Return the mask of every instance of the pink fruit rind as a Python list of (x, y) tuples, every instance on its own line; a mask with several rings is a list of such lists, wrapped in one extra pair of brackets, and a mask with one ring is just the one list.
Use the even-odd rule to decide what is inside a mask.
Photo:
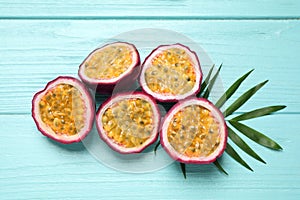
[[(78, 74), (80, 78), (89, 88), (94, 89), (98, 92), (101, 93), (111, 93), (113, 90), (115, 85), (121, 80), (127, 80), (129, 84), (135, 80), (136, 80), (140, 72), (140, 57), (139, 53), (137, 49), (133, 44), (125, 42), (116, 42), (108, 44), (107, 44), (99, 48), (97, 48), (90, 53), (84, 60), (80, 65), (78, 70)], [(118, 44), (122, 45), (126, 44), (127, 45), (131, 48), (133, 56), (133, 62), (131, 66), (122, 74), (120, 76), (113, 79), (109, 79), (105, 80), (103, 79), (95, 80), (97, 79), (88, 78), (84, 73), (84, 69), (83, 65), (95, 52), (103, 50), (106, 47), (112, 45), (118, 45)]]
[[(161, 117), (160, 114), (159, 109), (157, 105), (155, 100), (150, 96), (142, 92), (122, 92), (124, 93), (119, 93), (109, 98), (104, 102), (102, 104), (99, 108), (96, 114), (96, 127), (98, 131), (98, 133), (101, 139), (111, 148), (115, 151), (120, 153), (123, 154), (140, 153), (141, 152), (150, 145), (154, 143), (158, 138), (158, 134), (159, 130)], [(139, 147), (130, 148), (122, 147), (123, 146), (117, 144), (110, 139), (106, 134), (106, 132), (103, 128), (101, 119), (102, 119), (103, 114), (109, 106), (119, 101), (119, 100), (128, 99), (132, 99), (135, 98), (139, 98), (147, 100), (147, 101), (151, 104), (154, 116), (154, 129), (151, 134), (150, 138), (142, 145)]]
[[(217, 158), (221, 156), (226, 148), (228, 132), (226, 123), (223, 115), (219, 109), (212, 103), (206, 99), (192, 97), (185, 100), (181, 101), (174, 105), (166, 115), (163, 120), (160, 132), (160, 142), (162, 146), (171, 158), (179, 162), (190, 164), (208, 164), (214, 162)], [(176, 152), (174, 148), (169, 144), (167, 136), (168, 120), (171, 120), (174, 114), (184, 107), (190, 105), (195, 105), (191, 103), (202, 106), (208, 109), (212, 112), (214, 117), (219, 121), (220, 127), (221, 138), (220, 143), (218, 147), (212, 154), (207, 157), (202, 158), (188, 157)]]
[[(139, 79), (139, 83), (143, 91), (148, 94), (152, 96), (156, 99), (161, 102), (176, 102), (180, 100), (186, 99), (186, 98), (194, 96), (200, 91), (203, 74), (201, 68), (200, 62), (196, 52), (192, 51), (189, 47), (184, 45), (180, 43), (175, 43), (177, 44), (165, 45), (161, 45), (154, 49), (145, 59), (142, 65), (141, 73), (140, 74)], [(151, 91), (146, 84), (145, 78), (144, 74), (146, 69), (145, 65), (146, 65), (148, 60), (152, 60), (150, 58), (154, 57), (156, 52), (157, 51), (161, 49), (167, 49), (170, 47), (177, 47), (185, 49), (188, 53), (189, 51), (189, 55), (193, 55), (195, 60), (195, 65), (196, 65), (195, 69), (198, 75), (198, 77), (196, 80), (195, 86), (192, 91), (191, 94), (186, 95), (182, 95), (184, 96), (178, 98), (177, 96), (170, 96), (166, 98), (162, 95)]]
[[(79, 142), (86, 137), (91, 130), (93, 126), (94, 116), (95, 111), (94, 102), (91, 97), (90, 93), (83, 83), (73, 77), (67, 76), (60, 76), (55, 79), (47, 83), (44, 89), (38, 92), (33, 96), (32, 105), (32, 116), (36, 125), (38, 130), (45, 136), (63, 144), (68, 144), (76, 142)], [(72, 85), (80, 91), (85, 102), (86, 110), (86, 122), (84, 128), (77, 134), (73, 136), (60, 135), (60, 136), (53, 132), (51, 128), (44, 124), (41, 119), (39, 115), (39, 101), (41, 97), (45, 95), (48, 90), (54, 86), (61, 83), (64, 83)]]

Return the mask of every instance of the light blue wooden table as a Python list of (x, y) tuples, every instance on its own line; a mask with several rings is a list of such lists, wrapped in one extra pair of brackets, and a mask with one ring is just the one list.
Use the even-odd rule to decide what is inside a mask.
[[(31, 0), (26, 2), (21, 0), (0, 0), (0, 183), (0, 199), (159, 199), (300, 199), (300, 163), (299, 159), (300, 123), (300, 57), (300, 0), (270, 0), (258, 1), (232, 0), (198, 1), (186, 0), (142, 1), (74, 0)], [(229, 86), (236, 78), (252, 68), (256, 69), (237, 94), (255, 84), (266, 79), (271, 81), (247, 105), (241, 108), (241, 113), (253, 108), (274, 104), (284, 104), (288, 107), (278, 114), (247, 122), (280, 143), (284, 150), (280, 152), (275, 152), (252, 143), (249, 144), (266, 160), (267, 165), (261, 164), (239, 151), (241, 155), (253, 168), (254, 172), (248, 171), (225, 154), (222, 160), (223, 167), (229, 172), (229, 176), (223, 175), (213, 165), (203, 166), (188, 171), (186, 181), (182, 176), (178, 164), (174, 163), (158, 171), (140, 174), (124, 173), (105, 166), (92, 157), (82, 144), (65, 147), (52, 142), (38, 132), (31, 117), (31, 100), (34, 93), (44, 87), (47, 82), (59, 75), (75, 75), (79, 64), (90, 51), (107, 39), (123, 32), (142, 28), (159, 28), (172, 30), (185, 35), (200, 44), (216, 64), (224, 63), (221, 78), (225, 87)]]

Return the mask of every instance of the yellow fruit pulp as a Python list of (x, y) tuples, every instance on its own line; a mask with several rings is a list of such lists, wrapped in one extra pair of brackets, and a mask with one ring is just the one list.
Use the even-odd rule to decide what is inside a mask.
[(191, 157), (204, 157), (208, 156), (219, 146), (220, 142), (219, 124), (214, 118), (209, 110), (201, 106), (197, 105), (191, 105), (184, 108), (176, 113), (171, 120), (167, 132), (168, 140), (173, 148), (178, 152), (186, 156)]
[(82, 96), (78, 89), (71, 85), (67, 84), (58, 84), (53, 88), (46, 93), (41, 99), (39, 103), (40, 114), (42, 121), (52, 129), (56, 134), (61, 135), (63, 134), (68, 135), (75, 135), (84, 127), (85, 119), (86, 108), (83, 99), (82, 101)]
[(190, 57), (185, 50), (177, 48), (171, 48), (163, 51), (159, 54), (154, 57), (152, 61), (151, 66), (146, 69), (145, 76), (146, 83), (150, 90), (157, 93), (166, 94), (177, 95), (184, 94), (191, 90), (194, 86), (196, 82), (196, 76), (193, 62), (192, 62)]
[(85, 62), (84, 67), (85, 67), (84, 72), (85, 73), (87, 77), (95, 79), (110, 79), (118, 77), (123, 73), (131, 66), (133, 61), (132, 56), (132, 51), (129, 47), (123, 46), (109, 46), (107, 47), (106, 47), (102, 50), (94, 52), (89, 59)]
[(103, 127), (106, 132), (107, 136), (113, 140), (114, 142), (127, 148), (136, 147), (141, 146), (150, 136), (154, 128), (153, 123), (153, 111), (151, 105), (146, 101), (142, 99), (137, 98), (135, 99), (125, 99), (114, 104), (107, 109), (103, 115), (102, 120)]

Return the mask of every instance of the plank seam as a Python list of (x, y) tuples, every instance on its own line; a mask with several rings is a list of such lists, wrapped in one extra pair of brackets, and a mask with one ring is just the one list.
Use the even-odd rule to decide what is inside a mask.
[(234, 21), (251, 20), (300, 20), (300, 16), (0, 16), (0, 20), (230, 20)]

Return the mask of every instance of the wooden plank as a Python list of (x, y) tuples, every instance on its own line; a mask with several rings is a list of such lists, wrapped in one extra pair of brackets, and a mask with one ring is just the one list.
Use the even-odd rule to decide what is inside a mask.
[[(270, 83), (257, 94), (248, 104), (241, 108), (242, 112), (258, 107), (274, 104), (284, 104), (288, 106), (285, 112), (300, 113), (300, 107), (299, 97), (300, 91), (300, 83), (297, 78), (300, 73), (298, 54), (300, 46), (299, 36), (300, 26), (299, 21), (247, 21), (247, 24), (243, 21), (200, 21), (180, 20), (176, 21), (160, 20), (139, 20), (133, 22), (129, 20), (120, 20), (117, 24), (115, 20), (97, 21), (39, 20), (33, 21), (29, 20), (17, 21), (0, 21), (1, 40), (0, 53), (0, 113), (7, 114), (30, 113), (31, 101), (33, 94), (44, 87), (46, 83), (59, 75), (76, 75), (79, 65), (88, 53), (101, 44), (114, 36), (124, 32), (151, 26), (160, 29), (170, 29), (190, 38), (206, 50), (208, 54), (216, 64), (224, 63), (224, 67), (221, 73), (221, 80), (226, 88), (238, 77), (255, 67), (254, 72), (232, 99), (233, 99), (252, 86), (266, 79), (270, 79)], [(142, 59), (151, 51), (150, 47), (144, 48), (140, 51)], [(156, 31), (154, 38), (159, 45), (162, 34)], [(204, 71), (208, 72), (208, 66), (204, 66)], [(135, 41), (139, 43), (148, 41)]]
[(178, 0), (174, 1), (170, 0), (158, 1), (159, 0), (149, 1), (142, 0), (140, 1), (116, 0), (118, 1), (98, 0), (89, 0), (85, 1), (75, 0), (33, 0), (25, 2), (21, 0), (9, 1), (11, 0), (0, 0), (0, 18), (53, 18), (51, 19), (63, 18), (92, 19), (118, 18), (129, 19), (127, 18), (146, 19), (168, 18), (171, 19), (193, 18), (200, 19), (214, 19), (233, 18), (237, 19), (244, 18), (267, 18), (299, 18), (300, 2), (296, 0), (276, 0), (278, 1), (266, 0), (262, 1), (256, 0), (250, 1), (242, 0), (231, 0), (230, 2), (225, 0), (209, 1), (201, 0), (197, 1), (189, 0)]
[(246, 199), (269, 198), (282, 199), (287, 197), (296, 200), (300, 193), (300, 163), (297, 159), (299, 146), (300, 134), (292, 134), (300, 128), (298, 121), (300, 115), (290, 114), (268, 116), (263, 120), (257, 120), (249, 123), (280, 143), (284, 149), (282, 152), (276, 152), (256, 145), (243, 137), (266, 161), (267, 165), (260, 164), (245, 154), (240, 153), (256, 172), (250, 172), (243, 168), (229, 157), (225, 155), (222, 160), (223, 167), (229, 172), (229, 176), (223, 175), (212, 165), (188, 166), (187, 180), (183, 179), (179, 166), (174, 163), (161, 170), (150, 173), (138, 174), (126, 173), (111, 169), (96, 161), (87, 151), (82, 144), (72, 145), (60, 145), (49, 140), (38, 132), (30, 115), (1, 115), (0, 120), (1, 137), (0, 144), (0, 196), (4, 199), (93, 199), (97, 198), (102, 199), (112, 198), (117, 199), (149, 199), (193, 199), (199, 195), (203, 199)]

